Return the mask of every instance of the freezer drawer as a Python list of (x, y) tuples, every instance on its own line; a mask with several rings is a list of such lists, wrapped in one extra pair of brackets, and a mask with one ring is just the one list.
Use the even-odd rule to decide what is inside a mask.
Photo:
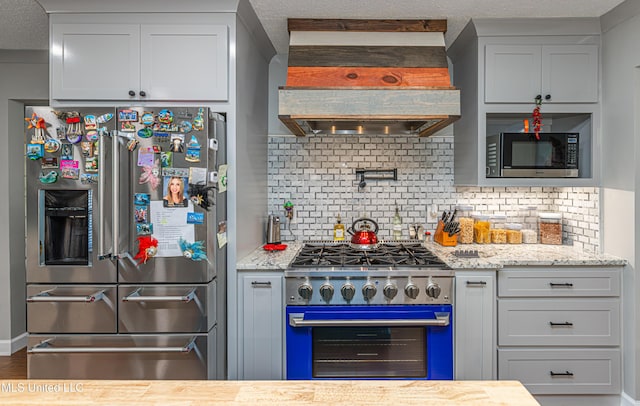
[(498, 337), (498, 346), (518, 346), (522, 345), (541, 346), (588, 345), (617, 346), (620, 342), (620, 304), (618, 299), (601, 298), (593, 299), (570, 299), (498, 299), (498, 318), (499, 322)]
[(621, 357), (619, 349), (580, 349), (558, 348), (554, 349), (498, 349), (498, 380), (520, 380), (532, 394), (619, 394), (621, 378)]
[(28, 285), (27, 290), (27, 330), (31, 333), (115, 333), (117, 325), (116, 318), (116, 308), (117, 304), (116, 287), (112, 285)]
[(207, 332), (216, 324), (215, 297), (216, 283), (213, 281), (205, 285), (119, 285), (118, 290), (119, 312), (118, 332), (123, 333), (174, 333)]
[(214, 327), (209, 333), (195, 334), (143, 335), (30, 335), (28, 340), (27, 359), (27, 379), (106, 379), (117, 380), (121, 379), (146, 380), (157, 379), (192, 380), (215, 379), (215, 358), (216, 332)]

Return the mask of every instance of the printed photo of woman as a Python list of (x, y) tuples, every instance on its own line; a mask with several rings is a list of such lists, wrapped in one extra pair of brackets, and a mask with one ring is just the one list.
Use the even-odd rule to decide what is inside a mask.
[(169, 180), (165, 180), (165, 194), (163, 199), (163, 203), (164, 207), (187, 207), (188, 203), (185, 193), (185, 183), (184, 178), (175, 176), (166, 178)]

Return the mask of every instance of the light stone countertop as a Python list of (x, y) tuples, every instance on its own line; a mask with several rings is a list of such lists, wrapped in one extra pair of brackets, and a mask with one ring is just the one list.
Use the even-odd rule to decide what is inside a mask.
[[(498, 269), (511, 266), (624, 266), (627, 260), (606, 254), (595, 253), (579, 250), (571, 246), (535, 244), (461, 244), (455, 247), (444, 247), (434, 242), (430, 241), (425, 243), (426, 247), (453, 269), (467, 270), (476, 269)], [(283, 251), (269, 252), (260, 247), (242, 259), (237, 264), (237, 270), (286, 270), (293, 259), (303, 245), (303, 242), (283, 242), (289, 246)], [(458, 250), (477, 250), (480, 258), (458, 258), (453, 253)]]

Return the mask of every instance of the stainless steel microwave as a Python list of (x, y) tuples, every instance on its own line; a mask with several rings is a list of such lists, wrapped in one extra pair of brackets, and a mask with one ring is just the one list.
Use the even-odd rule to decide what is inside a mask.
[(578, 177), (579, 173), (578, 161), (579, 143), (579, 133), (539, 133), (539, 140), (534, 133), (505, 132), (487, 137), (486, 157), (487, 171), (487, 177), (555, 177), (559, 178)]

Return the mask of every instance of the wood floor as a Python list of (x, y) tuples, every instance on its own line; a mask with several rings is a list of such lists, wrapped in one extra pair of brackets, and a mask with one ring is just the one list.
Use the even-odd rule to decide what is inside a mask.
[(16, 352), (10, 356), (0, 356), (0, 379), (27, 379), (27, 357), (26, 348), (21, 350)]

